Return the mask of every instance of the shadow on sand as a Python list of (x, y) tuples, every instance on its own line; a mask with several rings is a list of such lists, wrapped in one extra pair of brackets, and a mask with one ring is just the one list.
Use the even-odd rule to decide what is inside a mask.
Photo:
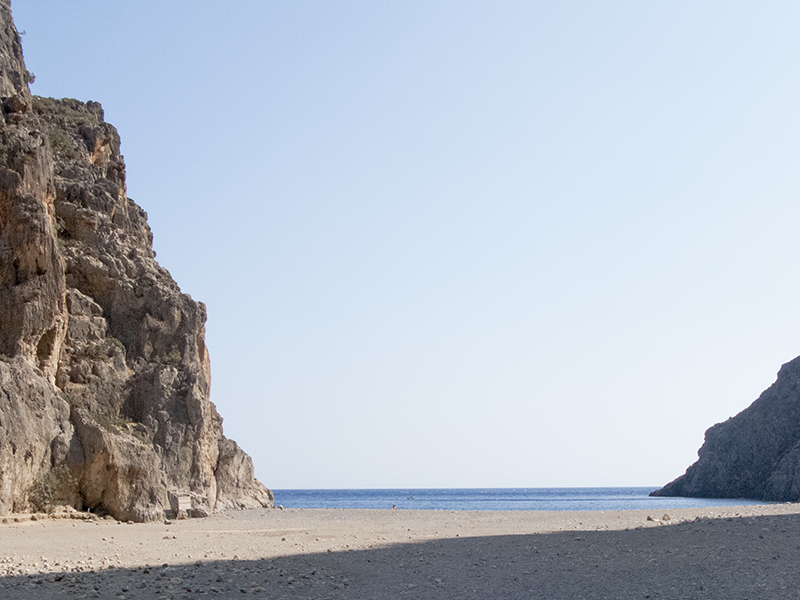
[(288, 555), (271, 559), (215, 561), (149, 567), (0, 577), (0, 596), (3, 600), (65, 598), (152, 599), (236, 598), (305, 599), (504, 599), (692, 599), (758, 600), (800, 598), (800, 515), (701, 520), (625, 531), (585, 531), (447, 539), (401, 544), (366, 550)]

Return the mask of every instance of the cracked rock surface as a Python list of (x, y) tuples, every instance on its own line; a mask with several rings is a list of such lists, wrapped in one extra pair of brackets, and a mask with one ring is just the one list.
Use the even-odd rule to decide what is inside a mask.
[(117, 130), (105, 121), (100, 103), (31, 97), (19, 37), (11, 16), (10, 0), (0, 0), (0, 514), (47, 508), (57, 504), (107, 513), (121, 520), (146, 521), (161, 519), (181, 508), (198, 517), (223, 508), (254, 508), (272, 506), (272, 493), (255, 479), (251, 458), (222, 434), (222, 420), (210, 399), (210, 362), (204, 340), (205, 306), (182, 293), (170, 274), (156, 262), (146, 213), (126, 195), (125, 168)]

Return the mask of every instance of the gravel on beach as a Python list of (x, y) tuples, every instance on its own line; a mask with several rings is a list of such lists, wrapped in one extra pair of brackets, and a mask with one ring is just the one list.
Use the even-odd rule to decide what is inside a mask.
[(751, 600), (800, 598), (800, 504), (776, 504), (676, 510), (663, 513), (637, 511), (544, 512), (515, 510), (507, 512), (316, 509), (277, 509), (219, 513), (208, 518), (132, 525), (105, 519), (81, 519), (15, 515), (0, 519), (0, 594), (2, 600), (61, 598), (158, 599), (230, 598), (309, 599), (571, 599), (700, 599)]

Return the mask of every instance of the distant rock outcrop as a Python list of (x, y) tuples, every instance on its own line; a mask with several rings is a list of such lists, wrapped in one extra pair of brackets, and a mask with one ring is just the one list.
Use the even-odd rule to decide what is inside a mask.
[(272, 495), (254, 476), (251, 458), (222, 434), (222, 421), (210, 399), (210, 365), (204, 340), (205, 306), (182, 293), (167, 271), (157, 264), (145, 212), (126, 195), (125, 170), (117, 131), (104, 121), (99, 103), (31, 97), (19, 37), (11, 17), (10, 0), (0, 0), (0, 513), (46, 508), (57, 502), (108, 513), (122, 520), (157, 520), (185, 505), (197, 516), (222, 508), (271, 507)]
[(685, 474), (650, 495), (716, 498), (743, 498), (770, 501), (800, 501), (800, 356), (781, 367), (775, 383), (769, 388), (749, 407), (734, 417), (707, 430), (704, 443), (698, 452), (699, 460), (688, 468)]

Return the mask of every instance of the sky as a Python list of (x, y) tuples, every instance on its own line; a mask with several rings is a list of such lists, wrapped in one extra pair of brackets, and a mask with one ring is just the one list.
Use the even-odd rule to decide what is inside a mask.
[(706, 428), (743, 410), (774, 382), (779, 367), (800, 353), (800, 4), (779, 2), (372, 1), (245, 1), (173, 0), (39, 2), (15, 0), (12, 7), (36, 95), (98, 100), (122, 137), (129, 195), (148, 212), (158, 257), (186, 293), (208, 305), (207, 341), (212, 363), (212, 399), (224, 418), (224, 431), (253, 457), (258, 479), (273, 489), (341, 488), (660, 486), (680, 475), (695, 460)]

